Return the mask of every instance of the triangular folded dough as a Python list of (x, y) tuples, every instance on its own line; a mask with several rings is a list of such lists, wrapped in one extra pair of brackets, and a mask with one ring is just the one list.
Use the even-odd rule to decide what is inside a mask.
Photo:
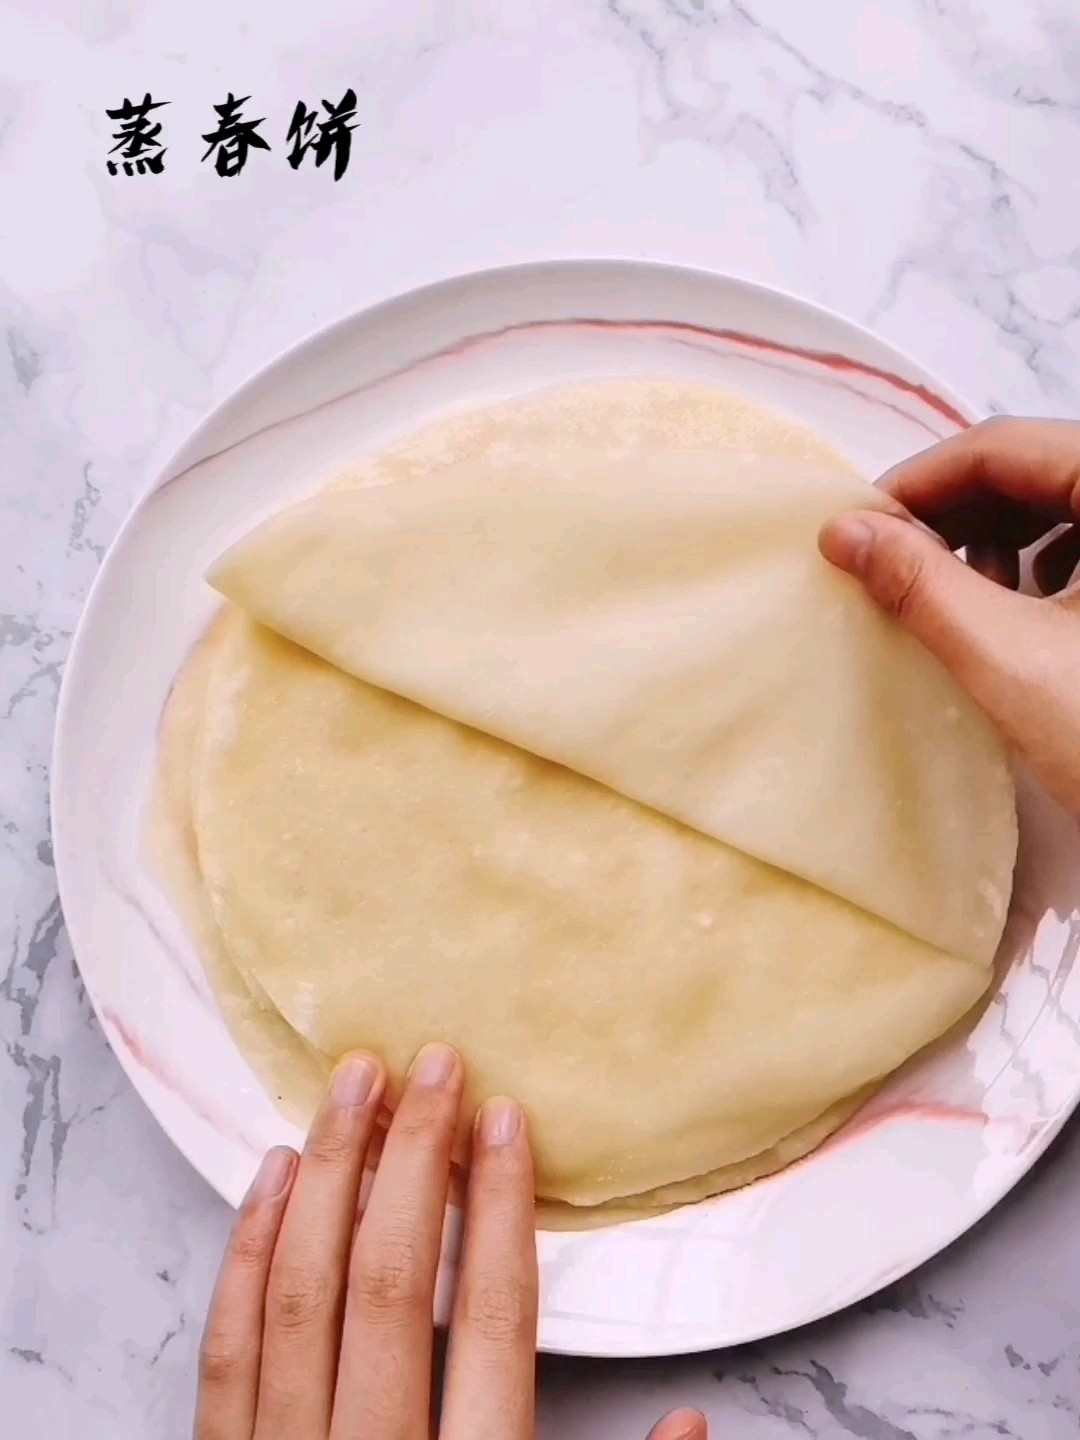
[(627, 459), (577, 453), (465, 463), (398, 485), (321, 493), (260, 525), (214, 565), (210, 578), (216, 588), (264, 624), (358, 677), (570, 768), (852, 902), (948, 952), (986, 964), (997, 946), (1006, 913), (1016, 843), (1013, 787), (1004, 748), (989, 725), (929, 654), (876, 610), (858, 587), (819, 558), (814, 537), (825, 519), (850, 506), (874, 504), (874, 491), (853, 481), (736, 456), (671, 452)]

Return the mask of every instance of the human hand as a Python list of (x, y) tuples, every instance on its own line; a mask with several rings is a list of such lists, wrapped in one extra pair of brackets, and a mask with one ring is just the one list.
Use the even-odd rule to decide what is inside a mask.
[[(433, 1301), (444, 1211), (463, 1084), (462, 1064), (452, 1050), (431, 1046), (418, 1055), (384, 1143), (366, 1208), (359, 1214), (360, 1185), (385, 1083), (378, 1063), (362, 1055), (347, 1056), (335, 1070), (329, 1093), (314, 1122), (301, 1159), (285, 1148), (269, 1152), (238, 1215), (213, 1298), (201, 1350), (194, 1440), (430, 1440), (532, 1440), (534, 1433), (535, 1343), (538, 1305), (532, 1168), (524, 1119), (511, 1100), (489, 1099), (477, 1117), (468, 1187), (464, 1246), (455, 1295), (440, 1418), (433, 1426)], [(657, 1425), (652, 1440), (705, 1440), (705, 1422), (696, 1412), (678, 1411)]]
[[(995, 418), (908, 459), (881, 478), (880, 487), (923, 525), (886, 513), (850, 512), (824, 526), (820, 543), (824, 557), (860, 580), (869, 595), (932, 652), (989, 717), (1044, 785), (1073, 813), (1080, 816), (1080, 591), (1064, 589), (1080, 557), (1080, 423)], [(1070, 526), (1041, 549), (1033, 566), (1034, 577), (1046, 600), (1014, 593), (1019, 582), (1019, 553), (1061, 525)], [(967, 566), (949, 551), (966, 546)]]

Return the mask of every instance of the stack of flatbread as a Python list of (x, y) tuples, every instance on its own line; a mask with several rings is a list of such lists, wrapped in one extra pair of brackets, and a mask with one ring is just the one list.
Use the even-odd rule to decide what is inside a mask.
[(818, 556), (815, 536), (825, 519), (874, 495), (841, 470), (712, 448), (603, 449), (574, 443), (542, 450), (505, 446), (388, 484), (327, 490), (265, 521), (218, 560), (208, 578), (229, 603), (179, 681), (163, 730), (160, 795), (174, 850), (169, 874), (238, 1041), (300, 1112), (310, 1111), (333, 1059), (357, 1046), (378, 1052), (398, 1079), (426, 1040), (450, 1041), (466, 1059), (471, 1100), (511, 1093), (529, 1112), (541, 1196), (565, 1206), (646, 1209), (701, 1198), (775, 1170), (813, 1147), (850, 1114), (870, 1087), (962, 1018), (986, 991), (1010, 896), (1016, 841), (1013, 783), (1000, 741), (936, 663)]

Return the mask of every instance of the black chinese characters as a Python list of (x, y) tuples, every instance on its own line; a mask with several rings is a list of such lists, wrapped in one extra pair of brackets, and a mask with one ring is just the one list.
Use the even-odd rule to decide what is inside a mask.
[[(285, 137), (287, 163), (296, 171), (310, 153), (317, 169), (333, 158), (334, 181), (340, 181), (348, 168), (351, 152), (351, 132), (356, 129), (357, 93), (350, 86), (337, 104), (323, 98), (319, 107), (309, 109), (304, 100), (296, 103)], [(120, 108), (105, 111), (110, 120), (120, 122), (110, 138), (115, 142), (108, 153), (107, 168), (110, 175), (162, 174), (167, 150), (162, 140), (162, 123), (151, 114), (170, 102), (154, 101), (149, 91), (139, 103), (125, 97)], [(271, 151), (273, 147), (263, 130), (268, 118), (247, 119), (243, 112), (251, 96), (238, 97), (230, 91), (224, 101), (213, 106), (217, 119), (215, 127), (201, 136), (207, 147), (201, 158), (225, 179), (241, 175), (253, 150)]]
[(139, 105), (125, 97), (120, 108), (105, 111), (110, 120), (122, 122), (119, 129), (113, 132), (112, 138), (115, 142), (109, 155), (120, 154), (121, 162), (110, 159), (107, 163), (108, 173), (116, 175), (121, 164), (124, 174), (162, 173), (166, 151), (159, 138), (162, 127), (160, 122), (151, 123), (149, 114), (170, 102), (153, 102), (148, 91)]
[(264, 118), (257, 120), (241, 120), (240, 109), (249, 100), (250, 95), (238, 100), (230, 91), (226, 102), (213, 106), (220, 120), (217, 129), (202, 136), (209, 146), (203, 157), (204, 161), (216, 152), (215, 169), (222, 177), (237, 176), (244, 168), (250, 148), (270, 150), (270, 144), (256, 133), (258, 126), (264, 123)]
[(286, 139), (293, 144), (287, 160), (294, 169), (298, 168), (307, 152), (313, 148), (316, 167), (320, 167), (333, 153), (335, 157), (334, 174), (335, 181), (340, 180), (347, 167), (351, 149), (351, 131), (357, 127), (346, 123), (355, 118), (357, 101), (356, 93), (350, 87), (336, 107), (324, 99), (321, 104), (328, 117), (320, 121), (316, 110), (309, 111), (302, 101), (297, 103)]

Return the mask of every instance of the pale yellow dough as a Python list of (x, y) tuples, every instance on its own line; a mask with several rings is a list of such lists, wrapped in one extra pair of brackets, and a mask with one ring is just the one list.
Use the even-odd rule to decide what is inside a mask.
[(201, 874), (192, 808), (193, 763), (199, 748), (208, 681), (221, 643), (232, 620), (227, 613), (218, 619), (189, 657), (171, 693), (159, 735), (159, 763), (149, 816), (148, 837), (154, 863), (195, 943), (227, 1026), (251, 1065), (287, 1117), (306, 1127), (325, 1088), (332, 1064), (293, 1029), (260, 990), (255, 976), (240, 974), (218, 930)]
[(829, 516), (874, 498), (866, 486), (825, 471), (695, 449), (623, 457), (555, 447), (548, 453), (469, 460), (401, 485), (322, 494), (284, 511), (243, 540), (211, 570), (211, 582), (246, 612), (342, 669), (561, 764), (842, 897), (940, 947), (987, 963), (1002, 931), (1016, 849), (1012, 782), (998, 736), (932, 657), (870, 603), (857, 585), (820, 558), (815, 536)]
[(209, 691), (195, 809), (201, 867), (218, 925), (238, 966), (252, 974), (291, 1026), (324, 1054), (374, 1047), (398, 1075), (427, 1038), (449, 1040), (468, 1058), (474, 1096), (510, 1092), (528, 1105), (542, 1194), (586, 1205), (646, 1190), (753, 1157), (895, 1066), (950, 1024), (979, 997), (987, 972), (970, 961), (948, 957), (808, 884), (776, 871), (584, 778), (353, 679), (252, 622), (236, 616)]
[(373, 461), (352, 480), (261, 526), (214, 568), (213, 581), (238, 607), (223, 618), (178, 742), (163, 745), (163, 771), (174, 768), (173, 838), (192, 811), (185, 884), (201, 904), (198, 938), (241, 1045), (272, 1057), (276, 1093), (312, 1096), (330, 1058), (356, 1045), (382, 1052), (396, 1078), (423, 1041), (442, 1037), (463, 1051), (475, 1100), (495, 1091), (515, 1094), (529, 1110), (541, 1191), (565, 1222), (567, 1206), (609, 1205), (615, 1219), (741, 1185), (804, 1154), (849, 1115), (864, 1091), (960, 1019), (985, 990), (1010, 891), (1016, 822), (1007, 759), (990, 729), (935, 665), (818, 557), (813, 538), (826, 515), (872, 496), (823, 445), (791, 423), (716, 391), (630, 383), (580, 388), (441, 426)]

